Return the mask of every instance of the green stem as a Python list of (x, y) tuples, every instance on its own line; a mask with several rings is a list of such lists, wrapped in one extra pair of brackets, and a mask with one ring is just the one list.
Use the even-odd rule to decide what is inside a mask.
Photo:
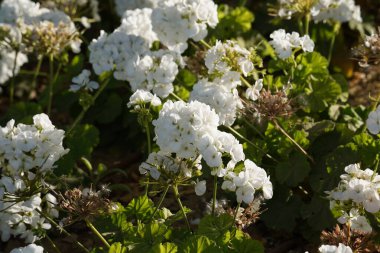
[(208, 49), (212, 48), (213, 47), (206, 42), (207, 41), (201, 40), (200, 39), (200, 43), (206, 47)]
[(147, 122), (149, 121), (145, 122), (145, 127), (147, 139), (148, 149), (148, 153), (149, 155), (152, 151), (151, 139), (151, 135), (150, 131), (149, 122)]
[(244, 83), (246, 87), (247, 86), (249, 88), (253, 86), (242, 76), (240, 76), (240, 78), (243, 83), (243, 85)]
[(43, 60), (44, 57), (42, 56), (41, 55), (38, 61), (36, 69), (33, 76), (32, 87), (34, 89), (36, 88), (36, 84), (37, 78), (40, 74), (40, 71)]
[(377, 157), (376, 162), (375, 169), (374, 167), (373, 174), (371, 179), (372, 181), (375, 177), (379, 167), (379, 163), (380, 161), (379, 157)]
[(53, 97), (53, 88), (54, 64), (54, 59), (53, 55), (50, 55), (49, 58), (49, 82), (48, 99), (47, 113), (50, 117), (52, 103)]
[(215, 216), (216, 203), (217, 191), (217, 175), (214, 175), (213, 188), (213, 195), (212, 210), (212, 215)]
[(149, 220), (150, 222), (154, 217), (154, 216), (158, 210), (161, 206), (165, 198), (170, 187), (170, 185), (167, 185), (162, 195), (161, 196), (159, 201), (154, 211)]
[(188, 228), (191, 233), (192, 231), (192, 230), (188, 219), (185, 211), (181, 201), (180, 199), (180, 195), (178, 191), (178, 189), (176, 185), (173, 185), (172, 187), (174, 194), (175, 197), (181, 210), (186, 222)]
[(307, 158), (309, 158), (312, 163), (314, 163), (314, 159), (297, 143), (285, 130), (284, 130), (276, 119), (274, 119), (273, 122), (278, 130), (288, 138)]
[[(35, 71), (24, 70), (20, 70), (19, 73), (19, 74), (26, 75), (33, 75), (33, 76), (35, 75)], [(36, 75), (41, 76), (49, 77), (48, 76), (48, 74), (44, 72), (41, 72), (41, 71)]]
[(236, 208), (234, 215), (233, 224), (233, 225), (237, 223), (236, 222), (237, 215), (239, 211), (241, 204), (241, 202), (239, 202), (237, 207)]
[(261, 138), (266, 139), (266, 138), (255, 126), (244, 117), (243, 116), (243, 121), (255, 131)]
[(309, 31), (310, 19), (310, 13), (307, 13), (305, 16), (305, 35), (309, 35)]
[(88, 219), (85, 219), (86, 224), (91, 230), (102, 242), (107, 248), (110, 248), (111, 247), (109, 243), (106, 240), (101, 234), (93, 225)]
[[(83, 108), (81, 112), (76, 118), (71, 126), (67, 132), (66, 136), (68, 136), (77, 125), (79, 124), (90, 107), (91, 106), (87, 106)], [(109, 82), (111, 78), (108, 78), (108, 79), (104, 81), (100, 87), (92, 98), (91, 105), (94, 104), (99, 95), (101, 94), (106, 87)]]
[(12, 74), (12, 78), (10, 86), (10, 95), (9, 93), (10, 99), (10, 104), (12, 105), (14, 101), (14, 91), (16, 70), (17, 62), (18, 53), (19, 53), (17, 49), (15, 52), (15, 58), (13, 63)]
[(52, 219), (48, 216), (46, 215), (42, 212), (37, 209), (36, 209), (38, 213), (40, 213), (45, 218), (52, 224), (61, 232), (62, 232), (67, 236), (73, 239), (73, 240), (84, 252), (89, 253), (91, 252), (82, 244), (78, 241), (68, 232), (62, 227), (59, 225)]
[(169, 94), (175, 98), (175, 99), (179, 101), (183, 101), (183, 99), (178, 96), (174, 93)]
[(332, 55), (335, 43), (336, 37), (336, 36), (338, 33), (340, 29), (340, 23), (338, 22), (337, 21), (334, 25), (333, 32), (333, 36), (330, 42), (328, 58), (328, 63), (330, 64), (332, 57)]
[(268, 158), (273, 160), (274, 161), (278, 163), (279, 161), (270, 155), (265, 152), (267, 151), (265, 151), (251, 141), (249, 140), (234, 129), (232, 127), (228, 126), (227, 127), (228, 129), (237, 136), (254, 147), (255, 148), (256, 148), (268, 157)]
[(50, 237), (46, 234), (46, 237), (47, 239), (50, 243), (54, 249), (57, 253), (61, 253), (61, 251), (59, 249)]

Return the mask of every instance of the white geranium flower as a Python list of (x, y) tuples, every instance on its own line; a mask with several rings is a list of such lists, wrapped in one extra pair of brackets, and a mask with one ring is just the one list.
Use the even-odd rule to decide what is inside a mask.
[(380, 130), (380, 104), (375, 111), (370, 112), (368, 118), (366, 122), (367, 128), (370, 133), (375, 135), (379, 134)]
[(246, 98), (253, 100), (251, 101), (256, 101), (260, 96), (260, 91), (262, 90), (263, 86), (263, 79), (259, 79), (255, 82), (254, 86), (248, 88), (245, 93)]
[(244, 161), (244, 167), (238, 174), (232, 171), (228, 172), (223, 179), (225, 180), (222, 185), (222, 190), (235, 191), (236, 193), (237, 200), (239, 203), (244, 202), (250, 204), (254, 200), (254, 196), (255, 192), (261, 190), (265, 199), (269, 199), (273, 197), (273, 191), (272, 184), (269, 178), (264, 170), (256, 165), (255, 163), (248, 159)]
[(43, 253), (44, 249), (44, 248), (35, 244), (29, 244), (28, 246), (24, 247), (17, 248), (12, 250), (10, 253)]
[(343, 245), (345, 244), (339, 243), (338, 247), (334, 245), (323, 245), (319, 247), (319, 252), (322, 253), (353, 253), (352, 249), (348, 246)]
[(83, 88), (86, 90), (92, 91), (97, 89), (99, 88), (99, 84), (98, 83), (94, 81), (90, 81), (90, 77), (91, 73), (89, 70), (83, 70), (80, 74), (72, 79), (73, 84), (70, 87), (69, 91), (76, 92)]
[(273, 39), (269, 43), (272, 45), (276, 53), (280, 59), (285, 59), (289, 58), (292, 54), (294, 48), (301, 48), (305, 52), (313, 52), (314, 48), (314, 43), (307, 34), (301, 37), (299, 35), (297, 32), (287, 33), (284, 29), (280, 29), (273, 32), (269, 37)]
[(197, 178), (197, 181), (195, 185), (195, 192), (197, 196), (202, 196), (206, 191), (206, 182), (205, 180), (199, 181)]

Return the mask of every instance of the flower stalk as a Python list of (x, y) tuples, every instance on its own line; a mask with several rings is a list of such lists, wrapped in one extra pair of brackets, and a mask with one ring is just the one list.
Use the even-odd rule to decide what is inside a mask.
[(185, 219), (185, 221), (190, 232), (192, 232), (192, 230), (187, 216), (184, 208), (181, 201), (180, 196), (177, 185), (173, 185), (172, 187), (174, 195), (180, 208)]
[(107, 248), (110, 248), (111, 247), (109, 243), (107, 241), (101, 234), (93, 225), (88, 219), (85, 219), (85, 220), (87, 227), (89, 227), (94, 234), (98, 237)]

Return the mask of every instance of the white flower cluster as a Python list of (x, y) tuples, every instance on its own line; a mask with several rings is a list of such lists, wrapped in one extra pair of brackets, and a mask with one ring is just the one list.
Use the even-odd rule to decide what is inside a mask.
[(114, 70), (114, 77), (119, 80), (125, 80), (129, 82), (133, 91), (140, 89), (151, 91), (159, 96), (163, 98), (168, 96), (174, 89), (172, 83), (178, 73), (179, 66), (184, 66), (183, 58), (178, 53), (167, 50), (150, 51), (146, 40), (141, 37), (127, 34), (121, 30), (117, 30), (108, 35), (102, 31), (99, 38), (93, 40), (89, 47), (90, 53), (90, 61), (93, 66), (94, 72), (99, 75), (104, 72)]
[(215, 110), (219, 117), (219, 124), (222, 125), (231, 126), (235, 121), (238, 110), (244, 108), (240, 98), (238, 94), (237, 86), (241, 85), (240, 76), (238, 72), (229, 71), (224, 74), (221, 78), (217, 78), (212, 81), (209, 81), (205, 79), (200, 80), (194, 85), (191, 93), (190, 100), (195, 100), (199, 101), (208, 105)]
[(314, 43), (307, 34), (301, 37), (298, 32), (286, 33), (285, 29), (280, 29), (271, 33), (269, 37), (273, 39), (269, 42), (274, 48), (276, 53), (280, 59), (285, 59), (290, 57), (293, 51), (293, 49), (300, 48), (305, 52), (313, 52), (314, 48)]
[(77, 76), (72, 79), (73, 84), (70, 87), (69, 91), (76, 92), (83, 88), (83, 89), (91, 91), (95, 90), (99, 88), (99, 84), (98, 83), (94, 81), (90, 81), (90, 77), (91, 73), (90, 71), (85, 69)]
[[(0, 27), (12, 26), (13, 34), (17, 34), (17, 45), (13, 45), (13, 47), (5, 46), (1, 42), (0, 51), (0, 84), (4, 83), (14, 75), (12, 73), (16, 55), (16, 51), (14, 47), (18, 48), (17, 58), (16, 62), (15, 75), (19, 72), (20, 67), (28, 61), (27, 54), (23, 51), (22, 38), (22, 32), (35, 29), (34, 27), (40, 26), (47, 22), (52, 22), (56, 28), (61, 24), (65, 24), (65, 28), (67, 28), (71, 34), (77, 33), (77, 31), (74, 24), (67, 15), (62, 12), (54, 10), (54, 11), (44, 8), (40, 8), (40, 5), (29, 0), (5, 0), (1, 3), (0, 10)], [(79, 52), (81, 41), (77, 39), (71, 41), (70, 46), (74, 52)]]
[(152, 92), (162, 98), (168, 97), (167, 96), (174, 91), (173, 82), (179, 71), (179, 67), (184, 65), (182, 57), (178, 53), (167, 50), (159, 50), (157, 51), (147, 51), (134, 61), (130, 61), (128, 66), (126, 66), (125, 71), (120, 75), (118, 75), (118, 79), (122, 80), (126, 80), (130, 83), (132, 90), (143, 89)]
[(170, 49), (182, 53), (188, 48), (187, 40), (190, 39), (197, 41), (201, 40), (207, 36), (207, 26), (214, 27), (218, 24), (217, 7), (212, 0), (167, 0), (165, 1), (159, 1), (157, 7), (153, 9), (152, 20), (153, 29), (156, 33), (161, 43), (168, 47)]
[(34, 125), (26, 125), (22, 124), (14, 125), (14, 120), (8, 121), (6, 127), (0, 128), (0, 161), (2, 172), (0, 180), (0, 231), (2, 240), (7, 241), (11, 235), (20, 237), (31, 243), (40, 237), (35, 233), (39, 230), (50, 229), (50, 224), (46, 222), (39, 212), (43, 211), (54, 217), (58, 217), (58, 211), (54, 208), (58, 201), (50, 193), (43, 196), (39, 193), (30, 193), (32, 189), (42, 186), (46, 186), (44, 179), (45, 174), (52, 171), (55, 163), (59, 158), (68, 152), (62, 146), (64, 131), (56, 129), (49, 119), (47, 115), (43, 114), (33, 116)]
[(236, 42), (228, 40), (224, 43), (217, 41), (215, 45), (207, 51), (205, 58), (205, 64), (210, 74), (215, 73), (225, 73), (229, 71), (236, 71), (241, 73), (245, 76), (248, 76), (254, 69), (254, 65), (252, 61), (252, 53), (248, 50), (239, 46)]
[(0, 128), (0, 163), (2, 166), (2, 175), (17, 176), (26, 173), (30, 176), (34, 174), (44, 174), (51, 171), (54, 167), (55, 162), (70, 150), (68, 150), (63, 148), (62, 143), (64, 136), (64, 131), (55, 128), (46, 114), (38, 114), (33, 117), (33, 125), (18, 124), (16, 127), (14, 119), (7, 123), (6, 127)]
[(128, 10), (123, 14), (122, 23), (120, 27), (115, 31), (125, 32), (127, 34), (139, 36), (145, 39), (148, 43), (149, 47), (151, 47), (154, 41), (158, 41), (157, 34), (153, 31), (152, 22), (152, 9), (146, 8), (141, 9)]
[[(17, 52), (8, 48), (0, 47), (0, 84), (4, 84), (6, 82), (12, 77), (13, 77), (13, 70), (15, 62), (17, 64), (16, 65), (14, 71), (15, 74), (19, 73), (21, 66), (28, 62), (28, 59), (26, 55), (22, 53), (15, 53)], [(16, 62), (15, 60), (17, 54), (17, 57)]]
[(353, 253), (352, 249), (348, 246), (345, 245), (341, 243), (339, 243), (338, 247), (334, 245), (323, 245), (319, 247), (319, 252), (322, 253)]
[(144, 90), (139, 89), (137, 90), (136, 90), (130, 98), (128, 103), (127, 106), (130, 107), (134, 106), (134, 110), (137, 110), (141, 108), (141, 106), (149, 103), (153, 106), (157, 106), (161, 105), (161, 100), (155, 95), (149, 92)]
[(192, 159), (186, 160), (177, 157), (173, 158), (170, 154), (160, 151), (158, 152), (152, 152), (149, 156), (147, 160), (139, 166), (139, 170), (141, 174), (149, 174), (153, 179), (158, 180), (162, 175), (166, 176), (164, 180), (168, 179), (173, 179), (173, 175), (175, 177), (179, 176), (187, 178), (191, 178), (193, 174), (193, 168), (198, 170), (202, 169), (201, 162), (201, 157), (199, 156), (193, 160)]
[(30, 244), (25, 247), (22, 247), (14, 249), (9, 253), (43, 253), (44, 249), (44, 248), (35, 244)]
[(239, 203), (244, 202), (249, 205), (254, 199), (255, 192), (261, 190), (265, 199), (271, 199), (273, 196), (273, 192), (272, 183), (270, 182), (270, 178), (265, 171), (265, 170), (259, 167), (253, 162), (248, 159), (244, 161), (244, 167), (238, 174), (233, 171), (228, 172), (224, 179), (225, 180), (222, 185), (223, 190), (234, 191), (236, 192), (237, 202)]
[(378, 213), (380, 210), (380, 198), (379, 194), (380, 184), (380, 175), (379, 175), (370, 169), (361, 170), (359, 164), (351, 164), (344, 169), (347, 174), (341, 175), (341, 180), (337, 188), (328, 193), (330, 201), (330, 208), (341, 212), (342, 216), (337, 220), (341, 223), (349, 222), (351, 224), (351, 228), (354, 229), (365, 232), (370, 232), (372, 230), (365, 217), (361, 215), (366, 211), (370, 213)]
[(194, 159), (201, 155), (209, 167), (220, 167), (223, 165), (222, 154), (227, 153), (231, 159), (226, 167), (230, 168), (234, 167), (237, 162), (242, 161), (245, 157), (242, 146), (233, 135), (218, 130), (219, 122), (219, 117), (209, 106), (198, 101), (192, 101), (188, 103), (181, 101), (174, 102), (167, 101), (160, 112), (158, 118), (152, 122), (155, 127), (156, 141), (161, 151), (170, 154), (175, 153), (177, 158)]
[(375, 135), (379, 134), (380, 130), (380, 105), (379, 105), (376, 110), (369, 113), (368, 118), (366, 121), (366, 125), (368, 130), (370, 133)]
[(146, 43), (144, 39), (133, 35), (128, 35), (123, 32), (118, 32), (116, 31), (110, 34), (108, 34), (103, 31), (101, 31), (100, 35), (97, 39), (93, 39), (89, 46), (90, 56), (89, 62), (90, 61), (96, 74), (99, 75), (107, 71), (115, 70), (114, 77), (118, 79), (119, 75), (123, 75), (126, 71), (127, 66), (135, 59), (138, 59), (139, 55), (146, 51), (147, 47)]
[[(50, 224), (39, 212), (43, 212), (49, 215), (56, 218), (58, 217), (58, 212), (55, 208), (57, 201), (53, 195), (47, 193), (42, 199), (40, 193), (30, 196), (23, 196), (23, 193), (30, 191), (22, 178), (11, 179), (10, 177), (3, 176), (0, 180), (0, 228), (1, 240), (5, 241), (9, 240), (11, 236), (19, 237), (25, 240), (26, 243), (31, 243), (41, 238), (43, 231), (51, 228)], [(30, 177), (28, 180), (32, 180)]]
[(122, 17), (125, 12), (125, 11), (130, 10), (146, 8), (155, 8), (160, 0), (115, 0), (115, 6), (117, 14), (121, 17)]
[(343, 23), (344, 22), (354, 21), (358, 22), (362, 22), (360, 6), (356, 5), (354, 0), (319, 0), (316, 5), (315, 4), (311, 10), (312, 17), (316, 22), (321, 21), (326, 21), (331, 20)]
[[(316, 22), (322, 21), (324, 22), (331, 21), (342, 22), (340, 23), (352, 21), (362, 22), (360, 6), (356, 5), (354, 0), (318, 0), (313, 5), (310, 10), (311, 18)], [(283, 18), (289, 19), (295, 14), (299, 11), (295, 7), (301, 0), (279, 0), (280, 8), (277, 15)]]

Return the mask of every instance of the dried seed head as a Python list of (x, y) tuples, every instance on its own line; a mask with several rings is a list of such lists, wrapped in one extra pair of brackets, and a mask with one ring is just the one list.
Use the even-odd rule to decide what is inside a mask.
[(79, 33), (74, 29), (73, 30), (72, 24), (61, 22), (57, 25), (52, 22), (48, 21), (44, 21), (35, 26), (27, 26), (25, 34), (25, 43), (30, 52), (31, 51), (35, 52), (39, 55), (52, 55), (56, 56), (60, 55), (62, 51), (69, 47), (76, 47), (80, 45), (81, 41), (79, 37)]
[(366, 67), (372, 64), (378, 64), (380, 61), (380, 26), (378, 29), (378, 33), (371, 35), (366, 37), (363, 43), (356, 47), (352, 49), (352, 54), (353, 58), (359, 61), (359, 65), (363, 67)]
[(306, 15), (311, 12), (312, 7), (317, 3), (317, 0), (289, 0), (287, 1), (281, 1), (279, 5), (275, 6), (270, 6), (269, 10), (268, 8), (269, 15), (274, 16), (280, 16), (282, 17), (283, 16), (278, 14), (282, 12), (280, 11), (286, 11), (301, 17)]
[(70, 221), (85, 219), (100, 215), (104, 213), (110, 213), (114, 208), (113, 204), (107, 197), (109, 193), (109, 189), (106, 187), (102, 187), (102, 189), (98, 191), (94, 191), (88, 188), (81, 190), (77, 188), (72, 189), (65, 192), (64, 196), (61, 196), (60, 207), (69, 213), (69, 217), (66, 222)]
[[(251, 224), (253, 224), (258, 220), (261, 213), (260, 208), (262, 199), (260, 198), (255, 198), (253, 202), (251, 203), (245, 208), (240, 207), (240, 209), (237, 214), (236, 217), (236, 221), (235, 219), (236, 226), (243, 230), (248, 228)], [(227, 213), (228, 213), (232, 216), (234, 216), (236, 211), (235, 209), (229, 208), (228, 207)]]
[(245, 101), (246, 104), (245, 109), (245, 115), (251, 118), (252, 115), (256, 114), (269, 120), (272, 120), (281, 117), (290, 117), (293, 112), (293, 109), (291, 105), (291, 99), (290, 101), (284, 91), (277, 91), (276, 93), (272, 94), (270, 90), (263, 89), (260, 94), (259, 100), (253, 102), (251, 101)]
[(199, 75), (207, 75), (207, 69), (204, 64), (203, 61), (204, 57), (205, 59), (206, 51), (202, 50), (197, 50), (195, 54), (193, 56), (189, 57), (185, 57), (185, 62), (188, 69), (193, 73), (195, 73)]
[(73, 19), (78, 19), (82, 17), (85, 13), (89, 13), (92, 14), (93, 19), (96, 20), (100, 20), (100, 17), (98, 13), (98, 1), (94, 0), (40, 0), (41, 5), (46, 8), (52, 10), (61, 10)]
[(341, 243), (351, 247), (354, 252), (362, 253), (379, 252), (380, 248), (373, 243), (373, 235), (366, 233), (361, 233), (353, 230), (349, 231), (349, 229), (346, 225), (341, 228), (338, 224), (335, 228), (332, 232), (326, 231), (322, 231), (320, 238), (322, 243), (322, 244), (337, 245)]

